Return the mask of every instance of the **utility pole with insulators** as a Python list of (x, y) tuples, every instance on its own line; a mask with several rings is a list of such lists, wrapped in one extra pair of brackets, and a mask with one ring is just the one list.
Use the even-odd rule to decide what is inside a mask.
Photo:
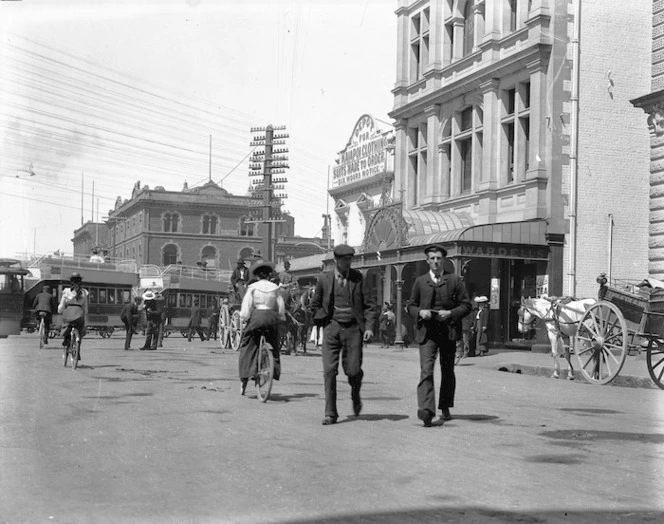
[(255, 210), (252, 214), (252, 218), (246, 222), (260, 223), (264, 224), (262, 231), (262, 242), (261, 253), (264, 260), (275, 261), (273, 237), (275, 238), (274, 223), (285, 222), (280, 211), (284, 199), (288, 194), (275, 192), (285, 188), (286, 176), (281, 176), (288, 167), (287, 161), (288, 148), (279, 146), (285, 145), (288, 134), (284, 132), (286, 127), (269, 125), (265, 128), (251, 128), (251, 133), (255, 135), (250, 145), (256, 148), (250, 159), (249, 173), (250, 177), (263, 177), (252, 182), (251, 193), (255, 203)]

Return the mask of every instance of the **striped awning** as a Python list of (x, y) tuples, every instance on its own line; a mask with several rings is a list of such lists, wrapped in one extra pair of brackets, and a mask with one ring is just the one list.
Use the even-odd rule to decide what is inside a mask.
[(403, 210), (402, 215), (405, 222), (409, 225), (408, 232), (409, 239), (466, 228), (473, 225), (472, 217), (465, 213), (460, 213), (448, 212)]

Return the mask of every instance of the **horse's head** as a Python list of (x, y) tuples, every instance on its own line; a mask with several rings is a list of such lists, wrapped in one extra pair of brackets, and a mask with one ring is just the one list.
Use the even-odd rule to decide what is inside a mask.
[(534, 324), (540, 317), (537, 315), (531, 300), (522, 298), (521, 299), (521, 305), (518, 311), (518, 329), (520, 333), (527, 333), (534, 328)]

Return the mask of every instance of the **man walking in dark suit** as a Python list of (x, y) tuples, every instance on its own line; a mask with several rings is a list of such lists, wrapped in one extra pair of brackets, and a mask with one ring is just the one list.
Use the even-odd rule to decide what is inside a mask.
[(201, 308), (199, 306), (198, 300), (194, 299), (193, 306), (190, 311), (190, 316), (188, 326), (188, 342), (191, 342), (193, 334), (197, 333), (202, 341), (206, 340), (205, 334), (201, 328), (202, 312)]
[(417, 389), (418, 405), (418, 418), (422, 420), (425, 427), (430, 427), (436, 411), (435, 404), (434, 368), (437, 355), (440, 350), (441, 385), (438, 405), (442, 412), (442, 420), (451, 420), (449, 408), (453, 407), (456, 382), (454, 367), (456, 343), (462, 336), (461, 319), (470, 313), (472, 306), (463, 281), (459, 275), (445, 272), (444, 268), (447, 252), (442, 246), (434, 244), (426, 247), (424, 251), (430, 270), (416, 279), (413, 286), (408, 310), (417, 326), (415, 340), (419, 345), (421, 373)]
[(376, 303), (361, 273), (351, 268), (354, 249), (342, 243), (333, 249), (336, 267), (333, 271), (323, 273), (318, 280), (311, 304), (312, 316), (324, 328), (322, 350), (325, 396), (325, 415), (322, 425), (336, 424), (338, 417), (336, 402), (337, 398), (337, 376), (340, 357), (343, 369), (350, 385), (354, 416), (358, 416), (362, 409), (360, 391), (363, 377), (362, 364), (362, 351), (363, 341), (369, 341), (373, 336), (372, 328), (376, 314)]

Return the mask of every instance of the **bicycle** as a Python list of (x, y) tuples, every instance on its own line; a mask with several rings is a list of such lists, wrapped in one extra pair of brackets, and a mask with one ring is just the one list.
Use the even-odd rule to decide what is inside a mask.
[(265, 336), (261, 335), (258, 347), (257, 362), (257, 373), (255, 377), (255, 383), (257, 396), (263, 403), (268, 400), (272, 387), (274, 375), (274, 368), (275, 364), (271, 346), (266, 340)]
[(67, 366), (68, 357), (71, 356), (71, 364), (73, 371), (77, 368), (79, 360), (81, 340), (81, 337), (78, 328), (72, 327), (71, 331), (70, 336), (69, 344), (64, 348), (64, 366)]

